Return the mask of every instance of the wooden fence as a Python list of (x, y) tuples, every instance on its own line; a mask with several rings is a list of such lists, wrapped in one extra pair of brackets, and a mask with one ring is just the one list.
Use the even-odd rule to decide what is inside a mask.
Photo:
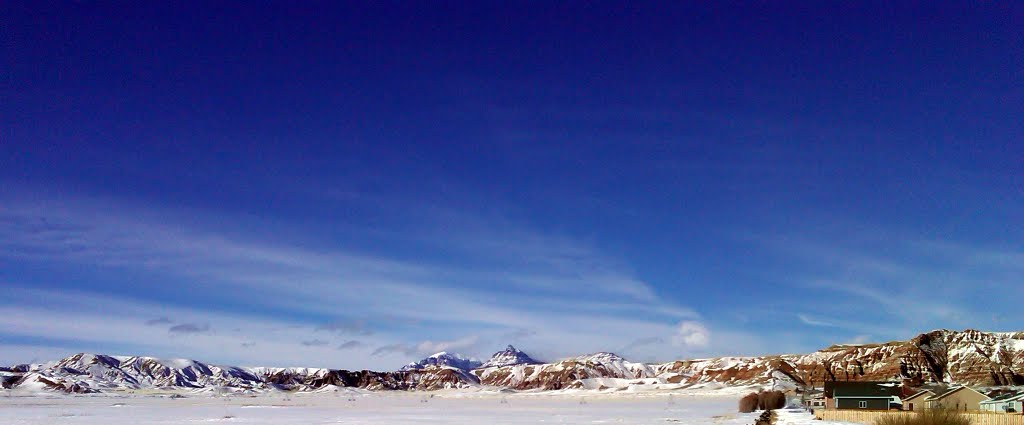
[[(822, 409), (813, 411), (816, 419), (831, 421), (850, 422), (866, 424), (874, 424), (876, 419), (886, 416), (903, 416), (916, 415), (916, 412), (902, 411), (870, 411), (848, 410), (829, 410)], [(973, 425), (1024, 425), (1024, 415), (1018, 414), (983, 413), (964, 413), (964, 416), (968, 417)]]

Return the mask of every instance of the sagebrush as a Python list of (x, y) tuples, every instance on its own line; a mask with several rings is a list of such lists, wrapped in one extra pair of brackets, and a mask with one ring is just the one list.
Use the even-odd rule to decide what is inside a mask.
[(781, 409), (785, 408), (786, 402), (786, 395), (781, 391), (763, 391), (758, 394), (758, 407), (762, 410), (768, 410)]
[(765, 411), (785, 408), (786, 401), (786, 397), (784, 393), (780, 391), (763, 391), (759, 393), (751, 393), (741, 398), (739, 402), (738, 410), (742, 413), (750, 413), (756, 410), (765, 410)]
[(740, 399), (738, 409), (739, 413), (749, 413), (753, 412), (758, 409), (759, 402), (759, 398), (757, 393), (750, 393)]

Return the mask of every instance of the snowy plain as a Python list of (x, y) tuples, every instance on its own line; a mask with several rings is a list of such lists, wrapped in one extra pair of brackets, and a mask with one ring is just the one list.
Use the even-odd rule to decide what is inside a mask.
[[(8, 425), (37, 424), (79, 424), (86, 425), (109, 424), (188, 424), (211, 423), (247, 424), (601, 424), (696, 424), (750, 425), (757, 414), (736, 414), (736, 397), (701, 394), (659, 393), (642, 394), (544, 393), (508, 394), (489, 392), (377, 393), (348, 391), (296, 394), (271, 393), (228, 397), (205, 394), (193, 394), (171, 399), (167, 394), (33, 395), (0, 396), (0, 423)], [(778, 425), (839, 424), (813, 421), (810, 415), (798, 410), (780, 412)]]

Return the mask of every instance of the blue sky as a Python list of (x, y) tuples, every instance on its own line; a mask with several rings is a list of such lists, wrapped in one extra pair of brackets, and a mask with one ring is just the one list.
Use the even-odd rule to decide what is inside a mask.
[(808, 351), (835, 343), (903, 339), (934, 328), (1024, 330), (1019, 310), (1024, 267), (1024, 83), (1024, 9), (1014, 2), (850, 5), (807, 3), (625, 4), (598, 2), (407, 2), (209, 3), (172, 6), (6, 3), (0, 113), (0, 363), (48, 360), (79, 351), (195, 358), (216, 363), (391, 369), (434, 351), (447, 350), (483, 357), (511, 343), (544, 360), (606, 349), (639, 361)]

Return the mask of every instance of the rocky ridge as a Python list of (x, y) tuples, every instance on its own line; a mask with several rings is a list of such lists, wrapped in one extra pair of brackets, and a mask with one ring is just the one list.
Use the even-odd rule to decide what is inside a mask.
[(632, 362), (612, 353), (598, 353), (570, 358), (550, 363), (539, 363), (513, 347), (497, 353), (485, 363), (465, 362), (463, 357), (441, 353), (393, 372), (355, 371), (314, 368), (244, 368), (210, 365), (192, 360), (164, 360), (147, 357), (110, 356), (80, 353), (47, 365), (19, 366), (0, 369), (1, 382), (5, 388), (72, 392), (127, 391), (146, 388), (203, 391), (245, 392), (266, 390), (317, 391), (327, 388), (358, 388), (368, 390), (430, 390), (487, 386), (519, 390), (591, 389), (611, 391), (633, 389), (672, 389), (708, 386), (771, 386), (777, 388), (793, 388), (803, 385), (821, 386), (825, 381), (897, 380), (916, 385), (928, 383), (961, 384), (985, 386), (1024, 385), (1024, 332), (1007, 333), (937, 330), (906, 340), (881, 344), (837, 345), (808, 354), (749, 357), (724, 357), (651, 364)]
[(469, 358), (456, 353), (439, 352), (417, 362), (410, 363), (399, 370), (404, 371), (418, 370), (433, 366), (448, 367), (463, 370), (470, 370), (475, 369), (481, 366), (483, 363), (475, 359)]

